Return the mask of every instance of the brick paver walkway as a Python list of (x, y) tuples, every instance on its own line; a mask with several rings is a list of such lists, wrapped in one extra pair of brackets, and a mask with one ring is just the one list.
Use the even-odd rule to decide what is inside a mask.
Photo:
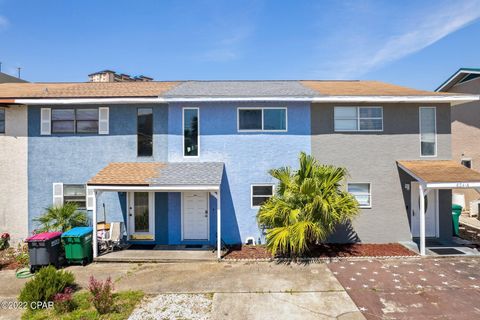
[(480, 258), (459, 257), (455, 258), (390, 260), (386, 261), (373, 260), (363, 261), (344, 261), (329, 264), (329, 267), (367, 319), (480, 319)]

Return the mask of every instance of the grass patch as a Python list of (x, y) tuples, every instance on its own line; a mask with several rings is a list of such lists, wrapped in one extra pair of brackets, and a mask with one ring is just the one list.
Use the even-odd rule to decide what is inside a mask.
[(140, 291), (125, 291), (114, 293), (114, 311), (108, 314), (100, 315), (95, 309), (90, 301), (91, 296), (88, 291), (78, 291), (73, 296), (73, 300), (76, 306), (75, 310), (69, 313), (59, 314), (53, 309), (40, 310), (34, 311), (27, 311), (22, 315), (22, 319), (27, 320), (41, 320), (45, 319), (54, 320), (60, 319), (73, 320), (88, 320), (92, 319), (113, 320), (127, 319), (134, 309), (144, 296), (144, 293)]

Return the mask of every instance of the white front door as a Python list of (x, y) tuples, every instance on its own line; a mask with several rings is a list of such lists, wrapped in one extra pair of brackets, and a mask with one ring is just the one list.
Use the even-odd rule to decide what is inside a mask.
[(209, 220), (208, 197), (208, 193), (204, 192), (184, 192), (183, 195), (182, 232), (182, 240), (208, 240), (209, 236)]
[[(425, 198), (425, 237), (437, 237), (438, 214), (437, 199), (437, 190), (430, 190)], [(413, 237), (420, 237), (420, 226), (419, 203), (420, 199), (419, 194), (419, 186), (418, 182), (411, 182), (411, 231)]]
[(129, 239), (134, 240), (154, 240), (154, 192), (128, 192), (128, 231)]

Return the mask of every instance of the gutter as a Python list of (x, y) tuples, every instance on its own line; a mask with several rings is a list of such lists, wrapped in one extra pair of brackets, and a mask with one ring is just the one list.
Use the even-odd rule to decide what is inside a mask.
[(13, 101), (18, 104), (35, 105), (58, 105), (81, 104), (134, 104), (138, 103), (145, 104), (166, 103), (199, 102), (308, 102), (312, 103), (319, 102), (349, 102), (353, 103), (364, 102), (408, 103), (462, 103), (480, 100), (480, 95), (472, 95), (462, 94), (462, 95), (428, 96), (319, 96), (313, 97), (309, 96), (287, 97), (277, 97), (273, 96), (269, 97), (153, 97), (147, 98), (143, 97), (135, 98), (46, 98), (20, 99), (9, 99), (10, 104)]

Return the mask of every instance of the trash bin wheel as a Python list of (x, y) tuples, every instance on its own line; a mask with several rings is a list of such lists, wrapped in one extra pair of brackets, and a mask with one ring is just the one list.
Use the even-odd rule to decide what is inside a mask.
[(84, 258), (82, 260), (82, 266), (86, 266), (88, 263), (88, 259), (89, 261), (88, 257)]
[(36, 268), (34, 266), (30, 266), (30, 273), (34, 274), (36, 272)]

